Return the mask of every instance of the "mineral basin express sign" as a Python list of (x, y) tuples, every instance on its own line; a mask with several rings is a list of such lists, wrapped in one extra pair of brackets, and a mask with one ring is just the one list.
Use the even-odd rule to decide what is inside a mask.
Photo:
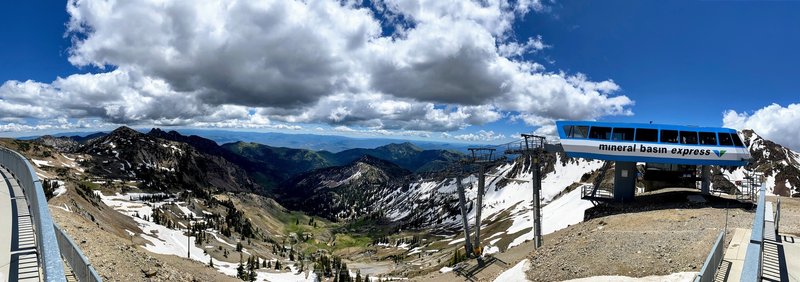
[(726, 165), (737, 166), (746, 164), (746, 160), (751, 157), (744, 147), (731, 147), (671, 144), (650, 143), (641, 143), (580, 139), (561, 139), (562, 145), (568, 156), (617, 161), (648, 162), (655, 162), (694, 165)]

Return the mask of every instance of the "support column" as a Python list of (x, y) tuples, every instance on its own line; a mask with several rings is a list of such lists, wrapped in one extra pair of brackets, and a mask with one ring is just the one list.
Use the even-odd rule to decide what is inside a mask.
[(703, 165), (702, 167), (701, 165), (701, 193), (705, 195), (709, 195), (710, 193), (710, 167), (708, 166)]
[(478, 183), (477, 199), (476, 208), (476, 223), (475, 230), (476, 228), (475, 235), (475, 246), (478, 250), (478, 253), (480, 253), (481, 244), (480, 237), (481, 225), (482, 203), (482, 199), (485, 189), (485, 165), (481, 164), (479, 165)]
[(462, 179), (460, 175), (457, 175), (456, 179), (457, 183), (456, 182), (458, 192), (460, 209), (461, 209), (462, 220), (464, 228), (465, 243), (466, 255), (468, 257), (472, 257), (472, 245), (470, 239), (470, 235), (467, 218), (466, 202), (465, 197), (465, 193), (464, 188), (462, 184)]
[(539, 156), (540, 155), (536, 154), (531, 156), (533, 158), (532, 175), (533, 201), (534, 239), (535, 248), (537, 249), (542, 246), (541, 217), (541, 207), (540, 196), (541, 186), (540, 163)]
[(623, 162), (617, 161), (615, 164), (614, 193), (614, 201), (619, 202), (629, 202), (634, 200), (635, 194), (636, 173), (637, 173), (635, 162)]

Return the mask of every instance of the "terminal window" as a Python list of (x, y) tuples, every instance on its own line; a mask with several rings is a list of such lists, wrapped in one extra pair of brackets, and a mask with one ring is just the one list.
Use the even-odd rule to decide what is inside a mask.
[(680, 139), (682, 144), (698, 144), (697, 136), (697, 132), (693, 131), (680, 131)]
[(733, 146), (733, 142), (729, 133), (720, 132), (719, 134), (718, 132), (719, 140), (719, 145), (724, 146)]
[(712, 132), (700, 132), (699, 134), (699, 138), (700, 144), (705, 145), (717, 145), (716, 134)]
[(678, 131), (674, 130), (662, 130), (661, 133), (661, 142), (664, 143), (678, 143)]
[(738, 134), (732, 133), (732, 139), (735, 146), (740, 147), (744, 147), (744, 146)]
[(634, 139), (634, 128), (613, 128), (612, 140), (617, 141), (633, 141)]
[(564, 126), (564, 131), (568, 139), (569, 138), (586, 138), (588, 135), (589, 127), (587, 126), (578, 126), (566, 125), (568, 126)]
[(636, 136), (635, 140), (637, 141), (646, 142), (658, 142), (658, 130), (656, 129), (644, 129), (638, 128), (640, 129), (636, 129)]
[(610, 139), (611, 132), (611, 128), (609, 127), (597, 127), (593, 126), (590, 130), (589, 138), (592, 139), (599, 139), (606, 140)]

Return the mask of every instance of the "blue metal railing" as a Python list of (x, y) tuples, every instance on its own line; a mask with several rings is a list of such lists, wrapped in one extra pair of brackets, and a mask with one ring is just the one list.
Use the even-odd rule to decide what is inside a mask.
[(62, 256), (69, 263), (76, 278), (82, 282), (98, 282), (102, 281), (88, 260), (83, 254), (78, 246), (58, 225), (54, 225)]
[[(37, 240), (37, 250), (44, 278), (44, 281), (66, 281), (64, 266), (59, 244), (59, 239), (56, 234), (56, 229), (48, 208), (47, 201), (40, 181), (33, 168), (24, 156), (12, 150), (0, 147), (0, 164), (8, 170), (18, 181), (25, 194), (29, 205)], [(85, 265), (88, 261), (81, 253), (79, 257), (73, 256), (66, 258), (68, 263), (74, 268), (84, 265), (93, 278), (98, 276), (95, 271), (90, 265)], [(65, 248), (80, 249), (72, 241), (68, 240), (70, 246), (64, 246)], [(92, 281), (85, 279), (89, 277), (75, 277), (82, 281)]]
[(725, 241), (725, 230), (722, 230), (719, 235), (710, 252), (703, 266), (694, 281), (697, 282), (701, 282), (714, 281), (716, 272), (723, 258), (723, 252), (724, 250), (723, 245)]
[(752, 227), (752, 231), (749, 243), (747, 247), (745, 259), (740, 281), (747, 282), (756, 281), (760, 280), (761, 274), (761, 265), (763, 249), (765, 220), (765, 185), (762, 183), (759, 193), (756, 211)]

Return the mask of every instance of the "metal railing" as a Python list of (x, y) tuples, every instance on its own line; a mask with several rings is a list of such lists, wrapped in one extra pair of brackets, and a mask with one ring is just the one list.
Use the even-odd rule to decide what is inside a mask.
[(781, 201), (779, 197), (777, 200), (776, 209), (774, 217), (774, 222), (776, 235), (779, 231), (779, 227), (781, 210)]
[(65, 273), (54, 229), (52, 228), (53, 222), (48, 210), (47, 201), (40, 182), (33, 169), (24, 157), (17, 152), (4, 148), (0, 148), (0, 164), (7, 168), (18, 181), (26, 196), (28, 202), (30, 206), (31, 214), (34, 224), (37, 241), (37, 250), (41, 262), (44, 279), (46, 281), (65, 281)]
[[(40, 181), (33, 168), (25, 157), (14, 151), (0, 146), (0, 164), (8, 170), (18, 181), (25, 194), (29, 205), (37, 240), (37, 251), (45, 281), (66, 281), (64, 266), (62, 259), (62, 254), (55, 226), (49, 211), (46, 198)], [(86, 264), (87, 260), (79, 251), (80, 261), (74, 257), (65, 257), (70, 266), (81, 268), (80, 264)], [(69, 248), (78, 249), (77, 245), (68, 239)], [(93, 276), (97, 277), (96, 271), (87, 265)], [(79, 278), (80, 281), (90, 281)]]
[(722, 230), (719, 235), (710, 252), (703, 266), (694, 281), (697, 282), (701, 282), (714, 281), (716, 272), (723, 258), (724, 245), (725, 239), (725, 230)]
[(71, 238), (56, 224), (54, 224), (54, 230), (55, 228), (61, 254), (70, 265), (75, 276), (80, 282), (98, 282), (102, 281), (94, 269), (91, 264)]
[(765, 220), (765, 211), (766, 207), (765, 202), (765, 187), (762, 183), (759, 193), (756, 211), (752, 227), (752, 231), (749, 243), (747, 247), (746, 254), (740, 281), (747, 282), (760, 280), (761, 274), (761, 267), (763, 248)]

